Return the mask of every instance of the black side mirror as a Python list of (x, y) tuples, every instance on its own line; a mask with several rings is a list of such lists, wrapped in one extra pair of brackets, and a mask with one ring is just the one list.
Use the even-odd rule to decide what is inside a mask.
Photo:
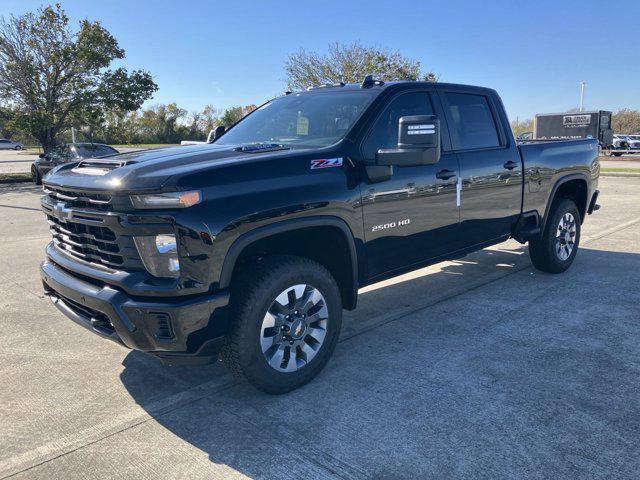
[(44, 153), (42, 153), (37, 156), (41, 159), (47, 158), (45, 157), (48, 156)]
[(213, 130), (211, 130), (208, 136), (207, 141), (209, 143), (211, 143), (217, 139), (225, 133), (226, 129), (227, 128), (223, 125), (219, 125)]
[(376, 165), (412, 166), (429, 165), (437, 163), (440, 158), (440, 128), (439, 119), (432, 115), (402, 116), (399, 121), (398, 144), (396, 149), (380, 149), (376, 155)]

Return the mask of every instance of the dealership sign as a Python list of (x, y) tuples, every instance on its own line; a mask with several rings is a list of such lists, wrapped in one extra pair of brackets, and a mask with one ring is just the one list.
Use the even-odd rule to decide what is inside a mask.
[(583, 115), (567, 115), (563, 116), (563, 126), (568, 127), (575, 127), (586, 126), (590, 124), (591, 120), (591, 114), (585, 114)]

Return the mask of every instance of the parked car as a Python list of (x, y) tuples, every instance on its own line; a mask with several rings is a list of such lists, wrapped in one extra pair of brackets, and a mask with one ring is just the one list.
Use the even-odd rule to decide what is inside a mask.
[(360, 84), (338, 84), (288, 94), (266, 103), (208, 144), (141, 151), (59, 167), (45, 178), (42, 205), (53, 237), (40, 268), (45, 292), (62, 314), (100, 336), (155, 356), (167, 363), (211, 363), (221, 356), (232, 371), (268, 393), (284, 393), (315, 378), (328, 361), (339, 339), (343, 309), (356, 309), (359, 288), (431, 264), (456, 258), (511, 238), (528, 245), (533, 265), (544, 272), (561, 273), (570, 267), (579, 249), (582, 222), (598, 208), (598, 139), (516, 143), (499, 95), (488, 88), (429, 82), (381, 82), (368, 77)]
[(85, 158), (94, 158), (111, 155), (119, 153), (116, 149), (106, 144), (94, 143), (71, 143), (58, 146), (47, 153), (39, 155), (39, 158), (33, 162), (31, 169), (32, 179), (36, 185), (40, 185), (43, 177), (54, 167), (67, 162), (76, 162)]
[(23, 144), (19, 142), (15, 142), (7, 139), (0, 139), (0, 149), (4, 150), (8, 149), (15, 150), (21, 150), (25, 147), (24, 146)]
[(613, 149), (619, 150), (620, 149), (627, 149), (629, 148), (629, 144), (627, 139), (625, 135), (618, 134), (614, 134), (612, 143)]
[(629, 149), (632, 150), (636, 151), (640, 150), (640, 135), (623, 135), (626, 139), (629, 146)]
[(532, 140), (533, 138), (534, 133), (532, 132), (523, 132), (516, 137), (517, 140)]

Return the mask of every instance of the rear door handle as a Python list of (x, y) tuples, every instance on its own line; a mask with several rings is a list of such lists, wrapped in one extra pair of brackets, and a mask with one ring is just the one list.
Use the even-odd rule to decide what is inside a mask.
[(456, 176), (456, 172), (449, 170), (444, 169), (436, 173), (436, 178), (443, 180), (447, 180)]
[(503, 165), (505, 169), (512, 170), (518, 166), (518, 163), (511, 161), (509, 161), (505, 163)]

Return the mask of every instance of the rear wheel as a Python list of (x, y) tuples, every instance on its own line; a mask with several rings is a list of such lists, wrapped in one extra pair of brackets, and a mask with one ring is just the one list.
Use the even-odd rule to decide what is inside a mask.
[(19, 145), (18, 145), (13, 149), (17, 151), (22, 150), (23, 147)]
[(292, 390), (306, 383), (315, 377), (327, 363), (337, 343), (342, 321), (342, 307), (339, 289), (331, 274), (321, 265), (311, 260), (290, 256), (272, 256), (265, 259), (245, 270), (234, 283), (231, 294), (231, 311), (233, 323), (225, 345), (223, 359), (235, 375), (244, 378), (257, 388), (271, 394), (281, 394)]
[(539, 238), (529, 242), (529, 252), (533, 265), (539, 270), (550, 273), (560, 273), (565, 271), (573, 262), (579, 246), (581, 227), (580, 214), (574, 202), (568, 199), (558, 198), (553, 201), (543, 233)]

